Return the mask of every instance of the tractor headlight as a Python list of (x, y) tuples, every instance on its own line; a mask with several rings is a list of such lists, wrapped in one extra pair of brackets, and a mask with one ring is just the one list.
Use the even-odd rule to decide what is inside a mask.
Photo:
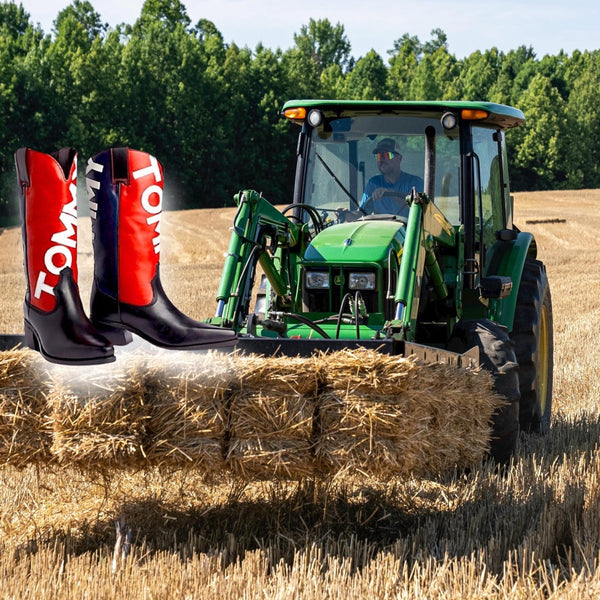
[(376, 274), (373, 272), (351, 272), (349, 275), (349, 289), (354, 290), (376, 290)]
[(308, 113), (308, 117), (307, 119), (309, 124), (313, 127), (318, 127), (323, 121), (323, 114), (320, 110), (314, 109)]
[(330, 285), (329, 276), (329, 272), (325, 271), (306, 271), (305, 278), (305, 285), (306, 289), (329, 289)]
[(450, 112), (445, 112), (441, 119), (442, 126), (447, 130), (452, 130), (457, 126), (458, 122), (458, 118), (454, 113)]

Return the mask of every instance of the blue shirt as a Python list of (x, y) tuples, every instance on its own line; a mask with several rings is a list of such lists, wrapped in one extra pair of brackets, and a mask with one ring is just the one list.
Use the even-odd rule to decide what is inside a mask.
[[(414, 186), (418, 192), (424, 192), (424, 186), (422, 178), (412, 174), (402, 171), (398, 180), (394, 183), (387, 182), (382, 174), (374, 176), (367, 182), (360, 205), (363, 209), (365, 206), (365, 202), (377, 188), (384, 188), (405, 193), (409, 195)], [(388, 197), (384, 196), (380, 201), (375, 204), (377, 213), (382, 214), (399, 214), (407, 217), (409, 208), (408, 205), (402, 207), (402, 199), (395, 197)]]

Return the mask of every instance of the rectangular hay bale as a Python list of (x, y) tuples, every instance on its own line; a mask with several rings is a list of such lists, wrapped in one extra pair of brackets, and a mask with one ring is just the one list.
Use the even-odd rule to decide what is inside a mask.
[(169, 374), (165, 377), (159, 372), (148, 380), (146, 386), (147, 391), (145, 400), (148, 408), (148, 418), (146, 425), (148, 436), (144, 450), (149, 461), (153, 463), (194, 466), (211, 473), (221, 470), (224, 464), (223, 457), (223, 443), (227, 429), (227, 415), (231, 388), (234, 384), (232, 374), (226, 369), (199, 370), (197, 366), (191, 366), (178, 373)]
[(310, 440), (313, 434), (313, 419), (316, 403), (312, 397), (308, 398), (302, 395), (276, 395), (269, 389), (268, 392), (260, 393), (239, 392), (232, 397), (229, 418), (229, 438), (234, 439), (257, 439), (266, 440), (277, 439), (300, 440)]
[(235, 475), (248, 479), (266, 480), (271, 479), (300, 479), (314, 475), (314, 465), (312, 445), (309, 440), (286, 440), (236, 439), (230, 441), (227, 457), (227, 466)]
[(145, 424), (148, 418), (144, 398), (144, 382), (136, 364), (128, 368), (116, 369), (109, 374), (97, 374), (86, 377), (79, 375), (55, 377), (48, 401), (51, 411), (51, 422), (53, 433), (52, 454), (61, 462), (73, 462), (82, 467), (93, 469), (135, 466), (144, 461), (143, 444), (146, 433)]
[(343, 470), (355, 468), (376, 476), (388, 476), (396, 474), (431, 474), (453, 468), (470, 466), (481, 460), (488, 448), (491, 416), (499, 401), (493, 392), (490, 373), (440, 364), (423, 365), (398, 357), (387, 357), (369, 352), (359, 352), (360, 360), (356, 360), (355, 353), (342, 353), (341, 360), (327, 369), (327, 393), (319, 400), (320, 435), (316, 449), (316, 458), (323, 469)]
[(47, 402), (48, 387), (43, 362), (36, 353), (29, 350), (11, 350), (0, 352), (0, 461), (20, 467), (30, 463), (42, 463), (51, 460), (50, 447), (52, 442), (50, 429), (48, 424), (49, 412)]
[(342, 397), (331, 393), (323, 397), (320, 406), (320, 433), (315, 451), (320, 470), (331, 471), (356, 469), (374, 476), (387, 476), (412, 472), (422, 464), (423, 459), (431, 450), (431, 418), (422, 405), (409, 399), (402, 400), (395, 396), (381, 396), (375, 401), (362, 396), (350, 395)]

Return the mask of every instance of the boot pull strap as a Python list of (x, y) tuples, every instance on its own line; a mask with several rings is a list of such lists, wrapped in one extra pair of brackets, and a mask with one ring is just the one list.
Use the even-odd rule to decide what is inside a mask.
[(129, 168), (128, 157), (129, 151), (128, 147), (116, 147), (111, 148), (112, 176), (114, 184), (122, 183), (128, 186), (130, 182), (129, 175)]
[(57, 151), (52, 153), (52, 156), (57, 160), (63, 171), (65, 179), (69, 178), (71, 168), (73, 161), (77, 154), (76, 149), (71, 147), (65, 147), (60, 149)]
[(27, 148), (19, 148), (15, 153), (15, 162), (17, 174), (18, 179), (20, 187), (30, 187), (30, 179), (27, 164)]
[(74, 148), (61, 148), (55, 152), (51, 154), (57, 161), (65, 176), (65, 179), (68, 179), (71, 172), (71, 166), (73, 163), (73, 161), (77, 155), (77, 150)]

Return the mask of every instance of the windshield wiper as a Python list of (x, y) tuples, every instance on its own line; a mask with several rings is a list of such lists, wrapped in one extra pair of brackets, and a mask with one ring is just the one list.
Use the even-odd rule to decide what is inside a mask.
[(346, 188), (327, 164), (319, 153), (315, 151), (315, 154), (323, 166), (337, 184), (356, 206), (358, 210), (364, 214), (368, 214), (360, 205), (354, 197)]

